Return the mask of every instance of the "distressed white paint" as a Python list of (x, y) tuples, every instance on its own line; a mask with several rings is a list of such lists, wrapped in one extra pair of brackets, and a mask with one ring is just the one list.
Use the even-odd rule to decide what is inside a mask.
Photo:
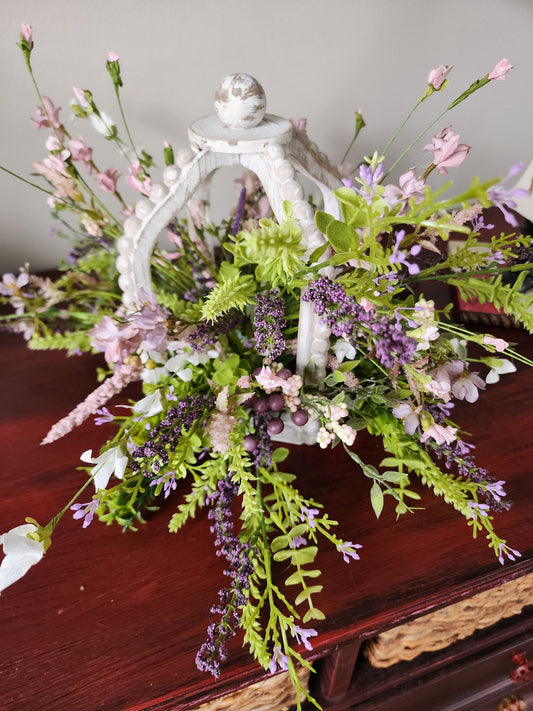
[(264, 90), (256, 79), (247, 74), (237, 73), (225, 77), (218, 86), (215, 95), (215, 110), (218, 117), (224, 126), (231, 129), (247, 129), (259, 125), (263, 119), (266, 109), (266, 98)]

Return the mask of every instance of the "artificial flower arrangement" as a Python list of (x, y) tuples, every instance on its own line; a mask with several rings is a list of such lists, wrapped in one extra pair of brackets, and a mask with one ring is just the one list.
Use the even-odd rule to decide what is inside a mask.
[[(0, 302), (14, 310), (1, 316), (3, 328), (22, 333), (32, 349), (65, 349), (68, 353), (103, 352), (106, 364), (97, 374), (102, 384), (49, 432), (43, 443), (51, 443), (85, 420), (116, 423), (116, 435), (97, 450), (79, 453), (88, 477), (75, 498), (45, 526), (31, 519), (0, 537), (5, 555), (0, 566), (0, 591), (23, 576), (47, 551), (56, 525), (68, 510), (87, 527), (95, 517), (131, 530), (185, 479), (190, 485), (169, 522), (170, 532), (180, 531), (190, 517), (205, 509), (218, 554), (226, 558), (228, 579), (211, 611), (213, 618), (196, 659), (198, 668), (219, 676), (229, 640), (240, 627), (252, 654), (266, 670), (287, 670), (299, 694), (309, 696), (296, 675), (297, 666), (310, 666), (299, 649), (310, 650), (323, 614), (319, 608), (320, 572), (315, 563), (319, 545), (333, 545), (348, 564), (359, 559), (361, 545), (337, 537), (334, 524), (319, 502), (301, 495), (294, 477), (282, 467), (289, 450), (275, 443), (289, 420), (298, 428), (314, 425), (318, 447), (342, 446), (369, 482), (370, 502), (378, 518), (386, 502), (394, 503), (398, 515), (410, 512), (418, 496), (409, 486), (415, 476), (464, 516), (475, 535), (482, 531), (501, 562), (519, 555), (493, 528), (493, 514), (509, 506), (503, 484), (479, 466), (451, 415), (455, 400), (477, 401), (480, 390), (515, 368), (513, 360), (533, 365), (501, 339), (456, 325), (449, 318), (451, 305), (440, 312), (424, 295), (424, 282), (437, 279), (457, 288), (463, 297), (489, 301), (533, 332), (533, 297), (521, 288), (531, 266), (532, 238), (518, 234), (513, 199), (521, 192), (508, 190), (500, 180), (474, 181), (462, 194), (449, 196), (451, 182), (434, 191), (426, 181), (433, 169), (443, 174), (464, 162), (469, 150), (448, 125), (423, 148), (429, 156), (426, 171), (407, 170), (396, 185), (388, 182), (387, 150), (362, 160), (354, 172), (341, 167), (336, 196), (342, 209), (342, 221), (317, 208), (316, 224), (325, 237), (323, 247), (306, 255), (289, 203), (282, 224), (272, 219), (269, 201), (254, 173), (243, 174), (238, 205), (221, 225), (178, 217), (167, 226), (171, 248), (156, 247), (151, 261), (153, 290), (134, 314), (124, 309), (115, 261), (124, 218), (133, 213), (121, 184), (149, 197), (155, 162), (132, 141), (121, 104), (122, 78), (118, 56), (110, 52), (106, 66), (114, 87), (127, 138), (123, 140), (114, 121), (98, 107), (91, 91), (74, 88), (73, 113), (116, 144), (127, 167), (123, 181), (118, 168), (98, 166), (92, 147), (82, 138), (71, 135), (50, 98), (40, 95), (30, 62), (34, 45), (30, 26), (23, 25), (19, 44), (40, 99), (33, 125), (48, 132), (47, 157), (33, 167), (45, 179), (53, 216), (73, 242), (70, 259), (56, 280), (29, 273), (28, 267), (2, 277)], [(331, 335), (326, 376), (316, 383), (312, 362), (301, 372), (295, 372), (295, 342), (300, 301), (309, 303)], [(357, 431), (365, 429), (381, 439), (386, 455), (378, 468), (366, 464), (357, 448)], [(511, 225), (509, 233), (484, 239), (483, 208), (498, 205)], [(445, 113), (490, 82), (503, 79), (512, 66), (504, 59), (451, 102)], [(450, 67), (433, 69), (419, 104), (447, 87)], [(108, 403), (130, 383), (141, 380), (143, 393), (124, 410)], [(452, 254), (445, 247), (451, 233), (461, 233), (465, 244)], [(273, 571), (278, 564), (291, 569), (281, 588)], [(165, 143), (164, 164), (174, 164), (173, 148)], [(483, 356), (470, 357), (469, 343), (485, 349)], [(365, 124), (357, 111), (355, 139)], [(480, 365), (490, 369), (485, 379), (474, 369)], [(215, 238), (219, 246), (213, 253), (205, 246)], [(294, 130), (305, 131), (305, 122), (298, 121)]]

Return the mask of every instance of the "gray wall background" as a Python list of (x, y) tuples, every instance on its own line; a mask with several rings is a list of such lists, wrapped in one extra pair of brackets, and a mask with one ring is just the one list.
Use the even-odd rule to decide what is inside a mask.
[[(515, 161), (529, 162), (533, 155), (533, 0), (517, 0), (321, 0), (92, 0), (86, 3), (75, 0), (0, 0), (2, 27), (0, 31), (0, 164), (29, 178), (33, 162), (46, 156), (45, 132), (35, 130), (29, 120), (37, 101), (20, 51), (16, 46), (21, 21), (33, 25), (35, 45), (33, 64), (42, 92), (63, 108), (62, 117), (69, 121), (73, 85), (91, 89), (99, 106), (119, 122), (111, 84), (104, 67), (110, 49), (119, 54), (125, 86), (122, 95), (135, 140), (161, 161), (162, 142), (167, 139), (177, 148), (187, 145), (187, 124), (212, 111), (213, 92), (222, 77), (237, 70), (251, 74), (261, 81), (267, 95), (267, 111), (289, 118), (307, 117), (310, 137), (337, 163), (352, 137), (354, 111), (361, 108), (367, 124), (351, 156), (352, 163), (384, 145), (426, 86), (428, 71), (440, 64), (454, 65), (448, 89), (426, 101), (390, 154), (390, 163), (402, 147), (474, 79), (488, 73), (503, 56), (515, 66), (504, 82), (493, 82), (442, 120), (419, 144), (420, 149), (438, 129), (450, 124), (473, 149), (463, 165), (449, 173), (457, 188), (465, 186), (476, 173), (483, 178), (503, 176)], [(28, 261), (32, 270), (52, 267), (68, 252), (66, 243), (50, 234), (51, 222), (45, 196), (1, 172), (0, 177), (0, 271), (12, 271)], [(85, 122), (70, 126), (74, 136), (81, 135), (94, 145), (99, 165), (127, 170)], [(405, 159), (396, 174), (411, 167), (425, 168), (431, 155), (416, 150)], [(231, 200), (237, 191), (231, 180), (226, 180)]]

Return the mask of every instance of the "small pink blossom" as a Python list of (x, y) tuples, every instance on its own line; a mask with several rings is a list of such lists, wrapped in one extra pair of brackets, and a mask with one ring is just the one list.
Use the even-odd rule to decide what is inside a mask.
[(237, 382), (237, 385), (239, 388), (248, 389), (251, 387), (251, 380), (249, 375), (242, 375)]
[(452, 68), (440, 64), (437, 68), (430, 71), (428, 77), (428, 82), (436, 91), (440, 90)]
[(479, 396), (478, 389), (485, 390), (485, 381), (476, 373), (467, 372), (452, 383), (452, 393), (457, 399), (466, 401), (472, 403), (477, 401)]
[(513, 67), (506, 58), (502, 58), (496, 65), (493, 70), (489, 73), (488, 78), (490, 80), (504, 80), (506, 75)]
[(86, 230), (91, 236), (98, 237), (103, 235), (103, 231), (99, 222), (95, 220), (88, 215), (84, 215), (81, 219), (81, 223)]
[(0, 283), (0, 294), (7, 296), (17, 295), (21, 294), (22, 287), (26, 286), (29, 282), (29, 276), (26, 272), (22, 272), (16, 276), (12, 273), (6, 273), (4, 274)]
[(143, 335), (135, 324), (128, 323), (118, 324), (106, 314), (98, 324), (89, 331), (90, 342), (93, 347), (104, 352), (105, 361), (109, 363), (119, 364), (123, 362), (125, 357), (135, 352), (141, 343)]
[(108, 59), (110, 62), (114, 62), (119, 61), (119, 57), (115, 52), (111, 51), (108, 54)]
[(105, 192), (115, 193), (119, 174), (116, 168), (110, 168), (104, 172), (96, 174), (96, 178), (98, 185), (99, 189)]
[(80, 106), (84, 109), (91, 107), (85, 96), (85, 90), (77, 87), (73, 87), (73, 92)]
[(69, 141), (68, 145), (73, 161), (80, 161), (83, 165), (86, 171), (90, 173), (92, 172), (92, 149), (80, 138), (74, 138)]
[(395, 417), (403, 421), (405, 432), (410, 435), (413, 435), (420, 423), (419, 415), (420, 407), (414, 407), (409, 401), (403, 401), (393, 408), (392, 413)]
[(402, 211), (406, 210), (409, 198), (419, 196), (418, 200), (422, 199), (424, 193), (425, 181), (417, 176), (415, 170), (411, 169), (399, 177), (399, 187), (393, 184), (386, 185), (383, 193), (383, 197), (391, 206), (403, 200), (404, 204)]
[(420, 437), (421, 442), (425, 442), (431, 438), (439, 445), (445, 444), (450, 444), (457, 439), (456, 433), (458, 428), (436, 424), (432, 424)]
[(441, 174), (447, 173), (446, 168), (457, 167), (464, 161), (471, 147), (465, 144), (459, 144), (459, 135), (453, 134), (450, 125), (433, 137), (432, 142), (426, 145), (423, 150), (434, 150), (434, 155), (433, 162)]
[(35, 117), (32, 117), (31, 120), (35, 127), (39, 129), (52, 127), (56, 130), (56, 134), (60, 140), (63, 140), (64, 136), (59, 119), (59, 115), (60, 107), (55, 107), (53, 103), (49, 97), (43, 95), (43, 106), (37, 106)]
[(55, 135), (50, 135), (45, 142), (45, 146), (49, 152), (62, 151), (62, 145)]
[(127, 183), (131, 188), (148, 196), (151, 189), (151, 179), (145, 175), (139, 161), (135, 161), (129, 168), (129, 173), (125, 179)]
[(32, 32), (32, 28), (29, 24), (22, 23), (21, 25), (21, 29), (20, 33), (23, 40), (25, 40), (28, 44), (32, 45), (33, 43)]
[(486, 345), (493, 346), (497, 352), (503, 352), (509, 345), (509, 343), (503, 339), (494, 337), (486, 334), (483, 338), (483, 344)]

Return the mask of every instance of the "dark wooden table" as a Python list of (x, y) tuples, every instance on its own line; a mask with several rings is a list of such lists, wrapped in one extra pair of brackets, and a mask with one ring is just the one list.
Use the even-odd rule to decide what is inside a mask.
[[(175, 536), (166, 531), (177, 498), (172, 499), (134, 534), (95, 522), (85, 530), (67, 514), (59, 525), (49, 551), (24, 579), (6, 590), (0, 600), (0, 710), (5, 711), (93, 711), (184, 710), (263, 678), (264, 674), (235, 639), (225, 673), (216, 681), (195, 668), (195, 654), (204, 639), (210, 608), (223, 581), (220, 562), (215, 555), (206, 515), (201, 515)], [(319, 561), (325, 584), (320, 603), (328, 619), (319, 625), (312, 658), (319, 658), (320, 694), (334, 698), (348, 691), (359, 641), (389, 627), (533, 571), (533, 371), (519, 365), (519, 372), (486, 389), (478, 405), (459, 404), (455, 416), (476, 442), (478, 463), (506, 482), (515, 506), (497, 518), (498, 532), (523, 553), (519, 561), (501, 566), (482, 538), (474, 541), (464, 520), (440, 500), (424, 491), (421, 510), (397, 521), (390, 506), (377, 525), (369, 503), (369, 484), (339, 447), (333, 452), (305, 446), (292, 448), (289, 463), (304, 493), (323, 503), (345, 538), (362, 544), (361, 560), (347, 566), (333, 549), (321, 551)], [(39, 444), (49, 427), (94, 388), (97, 357), (70, 357), (54, 352), (29, 352), (20, 337), (0, 333), (0, 445), (0, 530), (5, 532), (31, 516), (44, 523), (63, 506), (86, 476), (77, 470), (81, 451), (98, 448), (112, 430), (87, 423), (63, 439), (47, 447)], [(359, 455), (372, 464), (383, 456), (377, 442), (362, 434), (357, 439)], [(531, 338), (521, 331), (495, 331), (496, 335), (522, 343), (522, 350), (533, 356)]]

